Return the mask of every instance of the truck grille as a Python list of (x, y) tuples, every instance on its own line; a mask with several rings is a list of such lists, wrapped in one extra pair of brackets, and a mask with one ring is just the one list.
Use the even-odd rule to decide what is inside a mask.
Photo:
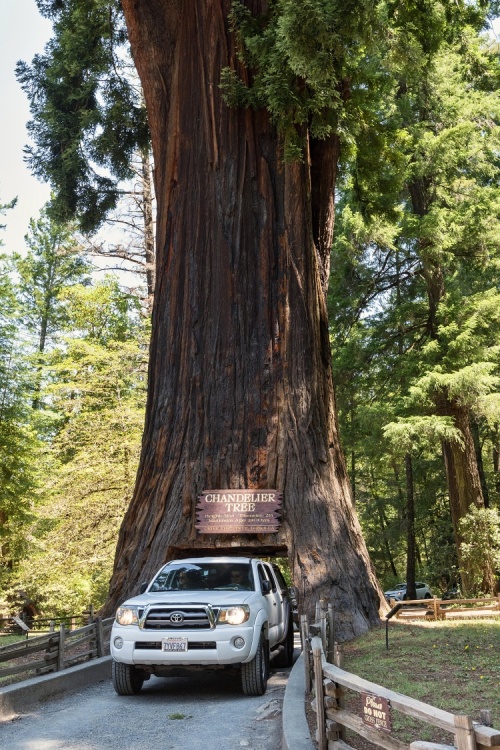
[(140, 627), (145, 630), (177, 631), (184, 630), (213, 629), (218, 615), (218, 610), (214, 610), (206, 605), (186, 605), (176, 606), (164, 604), (166, 605), (155, 605), (145, 609), (141, 618)]
[[(210, 641), (206, 641), (198, 642), (188, 641), (188, 651), (199, 650), (216, 650), (216, 642)], [(162, 645), (160, 640), (155, 642), (135, 642), (135, 650), (161, 650)]]

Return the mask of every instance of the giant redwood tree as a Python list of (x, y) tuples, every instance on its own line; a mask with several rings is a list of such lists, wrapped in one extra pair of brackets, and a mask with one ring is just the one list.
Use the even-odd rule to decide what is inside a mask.
[[(345, 637), (361, 632), (378, 620), (379, 593), (353, 506), (336, 427), (325, 289), (326, 266), (333, 228), (332, 216), (338, 146), (335, 134), (313, 140), (305, 124), (296, 126), (305, 150), (303, 159), (283, 164), (278, 131), (267, 110), (227, 106), (220, 89), (221, 71), (227, 67), (237, 70), (245, 81), (247, 74), (236, 56), (235, 37), (228, 24), (228, 0), (189, 1), (123, 0), (131, 47), (144, 91), (153, 145), (158, 206), (157, 229), (157, 287), (154, 309), (146, 424), (136, 490), (121, 529), (108, 606), (117, 603), (168, 558), (197, 550), (239, 550), (289, 554), (295, 581), (306, 604), (323, 594), (332, 598), (337, 613), (339, 634)], [(213, 488), (268, 488), (283, 490), (284, 502), (281, 530), (276, 535), (235, 537), (199, 535), (195, 528), (195, 501), (201, 490)], [(264, 13), (268, 4), (258, 0), (247, 5), (254, 15)]]
[[(235, 552), (288, 555), (303, 604), (308, 608), (322, 595), (334, 602), (338, 637), (348, 638), (377, 623), (381, 597), (355, 513), (336, 426), (326, 299), (340, 130), (346, 127), (343, 105), (365, 89), (352, 86), (356, 58), (363, 58), (371, 3), (366, 0), (350, 3), (247, 0), (232, 7), (228, 0), (122, 0), (130, 44), (144, 94), (154, 157), (157, 204), (157, 267), (146, 422), (136, 488), (121, 529), (107, 607), (108, 612), (169, 558), (199, 552)], [(277, 488), (284, 496), (280, 531), (270, 535), (201, 535), (196, 530), (195, 500), (201, 491), (218, 488)], [(101, 1), (40, 2), (39, 6), (80, 10), (74, 28), (80, 28), (84, 13), (117, 3)], [(86, 92), (67, 108), (66, 116), (80, 108), (79, 124), (85, 121)], [(64, 158), (56, 141), (50, 153), (55, 160)], [(92, 77), (84, 70), (81, 77), (87, 86)], [(73, 27), (68, 20), (64, 40)]]

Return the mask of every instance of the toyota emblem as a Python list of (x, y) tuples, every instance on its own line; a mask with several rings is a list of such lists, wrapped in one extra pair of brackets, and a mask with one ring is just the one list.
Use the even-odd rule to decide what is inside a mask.
[(184, 615), (180, 612), (173, 612), (170, 616), (170, 620), (172, 624), (176, 625), (180, 625), (183, 623), (184, 619)]

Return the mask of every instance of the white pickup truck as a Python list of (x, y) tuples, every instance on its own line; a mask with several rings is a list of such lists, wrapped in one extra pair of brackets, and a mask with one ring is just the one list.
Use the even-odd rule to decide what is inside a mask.
[(131, 695), (139, 692), (145, 680), (152, 675), (167, 676), (180, 669), (217, 669), (233, 667), (240, 668), (243, 693), (247, 695), (262, 695), (266, 692), (271, 650), (280, 649), (274, 656), (274, 665), (286, 667), (292, 664), (294, 646), (292, 604), (287, 585), (277, 565), (246, 557), (204, 557), (178, 560), (166, 563), (141, 594), (128, 600), (118, 608), (111, 635), (112, 675), (114, 688), (119, 695)]

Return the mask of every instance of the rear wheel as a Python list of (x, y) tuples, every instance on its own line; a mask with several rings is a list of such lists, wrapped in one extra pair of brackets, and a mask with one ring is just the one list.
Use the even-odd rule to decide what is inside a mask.
[(273, 661), (273, 666), (282, 667), (289, 667), (293, 665), (294, 642), (293, 623), (290, 619), (286, 638), (282, 645), (282, 649)]
[(114, 689), (118, 695), (134, 695), (140, 692), (144, 681), (144, 676), (142, 670), (137, 669), (135, 666), (117, 662), (113, 660), (112, 665), (112, 680)]
[(254, 657), (250, 662), (242, 664), (241, 671), (242, 688), (245, 695), (252, 696), (262, 695), (266, 692), (267, 686), (269, 658), (268, 645), (263, 632), (261, 634), (259, 645), (256, 653)]

